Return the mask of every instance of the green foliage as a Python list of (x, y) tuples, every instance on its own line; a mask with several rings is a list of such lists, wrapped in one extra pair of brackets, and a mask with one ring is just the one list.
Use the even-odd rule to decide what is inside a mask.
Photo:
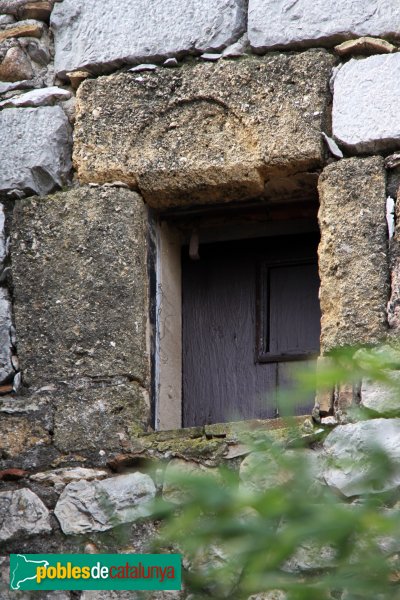
[[(343, 499), (326, 485), (310, 457), (318, 455), (315, 448), (306, 447), (307, 436), (299, 437), (296, 449), (286, 450), (282, 444), (261, 433), (252, 440), (253, 459), (248, 459), (245, 476), (239, 481), (238, 472), (231, 468), (222, 467), (217, 471), (188, 473), (168, 471), (168, 479), (181, 493), (180, 501), (168, 502), (168, 497), (155, 503), (153, 516), (161, 517), (163, 524), (157, 548), (173, 547), (180, 550), (185, 557), (186, 587), (198, 598), (231, 598), (240, 600), (261, 592), (271, 592), (265, 598), (277, 600), (320, 600), (337, 598), (341, 600), (400, 600), (400, 513), (396, 506), (397, 494), (370, 494), (360, 498)], [(332, 354), (325, 367), (318, 374), (318, 386), (328, 387), (344, 382), (357, 382), (364, 378), (374, 379), (388, 386), (394, 386), (389, 370), (400, 368), (400, 352), (386, 347), (373, 349), (348, 349)], [(398, 465), (394, 465), (382, 449), (371, 444), (371, 449), (366, 458), (369, 467), (365, 482), (375, 490)], [(301, 389), (316, 384), (309, 374), (302, 373)]]

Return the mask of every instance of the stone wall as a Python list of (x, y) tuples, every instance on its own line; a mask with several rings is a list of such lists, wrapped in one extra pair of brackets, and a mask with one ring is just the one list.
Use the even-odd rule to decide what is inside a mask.
[[(314, 195), (319, 181), (321, 244), (319, 254), (321, 283), (322, 353), (327, 355), (335, 346), (396, 341), (399, 325), (400, 287), (399, 218), (394, 229), (393, 213), (400, 179), (399, 76), (400, 15), (396, 1), (341, 0), (329, 6), (321, 0), (288, 3), (281, 0), (188, 0), (159, 0), (150, 12), (147, 0), (124, 3), (117, 0), (0, 0), (0, 515), (3, 555), (13, 552), (142, 550), (156, 528), (139, 520), (142, 500), (163, 490), (162, 473), (155, 482), (146, 472), (155, 459), (213, 467), (227, 460), (237, 468), (247, 452), (228, 428), (209, 427), (166, 433), (151, 433), (150, 295), (148, 265), (150, 231), (148, 211), (210, 203), (297, 200)], [(324, 451), (338, 457), (380, 430), (390, 439), (397, 437), (398, 402), (368, 380), (358, 389), (338, 389), (321, 399), (315, 415), (345, 421), (343, 410), (360, 401), (378, 418), (366, 424), (344, 423), (328, 436)], [(120, 524), (92, 525), (101, 512), (98, 495), (108, 494)], [(356, 495), (352, 480), (333, 470), (325, 474), (325, 481), (344, 495)], [(70, 595), (56, 592), (41, 597), (64, 600)], [(82, 497), (89, 499), (84, 511), (79, 506)], [(82, 593), (82, 600), (103, 598)], [(121, 526), (128, 535), (121, 542)]]

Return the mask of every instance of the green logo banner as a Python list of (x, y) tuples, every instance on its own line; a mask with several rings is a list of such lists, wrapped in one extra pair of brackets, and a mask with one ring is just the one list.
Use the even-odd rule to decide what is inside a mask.
[(74, 554), (11, 554), (10, 559), (10, 590), (148, 590), (181, 590), (181, 555), (177, 554)]

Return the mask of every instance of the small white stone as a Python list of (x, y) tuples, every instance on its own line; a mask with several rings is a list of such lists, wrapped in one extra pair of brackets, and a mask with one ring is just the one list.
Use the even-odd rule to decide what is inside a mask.
[(216, 62), (217, 61), (222, 57), (222, 54), (212, 53), (205, 53), (201, 55), (201, 58), (206, 61)]
[(133, 73), (137, 72), (148, 71), (154, 71), (158, 68), (157, 65), (153, 64), (140, 64), (130, 69), (129, 68), (129, 72), (133, 72)]
[(168, 59), (164, 61), (163, 66), (171, 68), (177, 67), (179, 64), (177, 59), (175, 58), (168, 58)]
[(343, 158), (343, 153), (338, 146), (334, 140), (328, 136), (323, 132), (321, 132), (321, 134), (331, 154), (337, 158)]
[(6, 108), (52, 106), (58, 101), (67, 100), (73, 95), (70, 91), (54, 86), (52, 87), (34, 90), (11, 98), (0, 102), (0, 108)]

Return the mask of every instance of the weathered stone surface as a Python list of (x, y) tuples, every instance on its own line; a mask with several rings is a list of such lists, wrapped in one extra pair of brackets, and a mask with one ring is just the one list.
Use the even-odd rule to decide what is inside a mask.
[(4, 13), (10, 15), (18, 16), (19, 18), (23, 18), (22, 16), (25, 6), (34, 4), (36, 5), (40, 5), (44, 3), (48, 4), (53, 5), (55, 1), (60, 1), (58, 0), (47, 0), (49, 1), (41, 0), (0, 0), (0, 13)]
[(290, 461), (299, 460), (306, 466), (310, 481), (321, 480), (323, 467), (320, 455), (317, 451), (305, 450), (286, 450), (285, 455), (289, 461), (286, 469), (282, 461), (277, 460), (271, 453), (265, 452), (253, 452), (246, 457), (241, 463), (239, 472), (241, 483), (241, 487), (255, 491), (261, 491), (273, 489), (288, 483), (293, 479), (292, 463)]
[(73, 95), (70, 91), (54, 86), (52, 87), (34, 90), (8, 99), (0, 102), (0, 108), (34, 107), (49, 106), (53, 105), (58, 101), (68, 100)]
[(49, 518), (49, 512), (43, 503), (37, 495), (27, 488), (23, 488), (15, 491), (0, 492), (0, 540), (4, 541), (16, 538), (19, 536), (25, 537), (43, 533), (49, 533), (51, 529)]
[(3, 48), (0, 57), (1, 61), (0, 66), (0, 80), (4, 82), (17, 82), (20, 80), (29, 80), (33, 77), (34, 73), (31, 62), (25, 52), (18, 43), (7, 49)]
[[(340, 425), (329, 434), (324, 443), (324, 448), (328, 457), (328, 462), (324, 474), (327, 484), (348, 497), (368, 493), (378, 493), (397, 488), (400, 484), (400, 419), (375, 419), (346, 425)], [(382, 470), (371, 472), (371, 454), (375, 448), (383, 450), (391, 461), (392, 467), (389, 473), (386, 468), (384, 481), (380, 476)]]
[(366, 36), (347, 41), (339, 45), (335, 46), (335, 51), (339, 56), (356, 55), (386, 54), (394, 52), (398, 49), (396, 46), (382, 39)]
[(339, 70), (334, 80), (334, 91), (332, 121), (332, 129), (334, 137), (348, 149), (357, 152), (375, 152), (400, 147), (400, 126), (397, 116), (400, 109), (400, 54), (396, 53), (388, 56), (374, 56), (361, 60), (352, 59)]
[(377, 342), (386, 334), (386, 303), (388, 291), (388, 273), (385, 180), (383, 161), (380, 157), (362, 159), (352, 158), (329, 165), (323, 172), (319, 180), (320, 206), (319, 216), (321, 235), (319, 251), (321, 320), (321, 349), (323, 353), (337, 346)]
[(292, 2), (285, 0), (249, 0), (249, 6), (248, 29), (251, 46), (258, 51), (266, 50), (271, 48), (296, 47), (323, 45), (331, 46), (353, 37), (368, 35), (395, 38), (399, 38), (400, 22), (400, 17), (397, 0), (375, 0), (367, 2), (363, 0), (339, 0), (333, 3), (322, 0), (303, 0)]
[(11, 15), (0, 14), (0, 27), (4, 25), (8, 25), (15, 22), (15, 18)]
[(83, 388), (79, 390), (67, 390), (53, 397), (56, 406), (54, 436), (54, 443), (58, 449), (65, 452), (79, 450), (93, 450), (97, 451), (110, 449), (129, 450), (131, 437), (139, 430), (143, 430), (147, 426), (149, 419), (149, 404), (146, 392), (136, 383), (95, 388)]
[[(283, 570), (290, 573), (297, 573), (328, 569), (334, 566), (337, 553), (336, 552), (335, 548), (328, 546), (321, 547), (317, 544), (309, 542), (299, 546), (292, 557), (286, 561), (283, 567)], [(323, 510), (323, 507), (318, 507), (317, 509)]]
[(161, 69), (154, 73), (144, 73), (137, 77), (125, 74), (85, 81), (78, 90), (77, 117), (75, 136), (75, 163), (81, 182), (121, 180), (140, 189), (148, 203), (154, 206), (178, 205), (190, 202), (216, 202), (254, 197), (263, 193), (265, 181), (291, 174), (318, 168), (323, 162), (323, 147), (320, 132), (324, 126), (328, 101), (327, 82), (334, 59), (325, 52), (316, 50), (294, 55), (274, 55), (264, 59), (252, 58), (238, 62), (221, 60), (216, 66), (206, 63), (174, 69)]
[(386, 168), (390, 170), (399, 168), (400, 166), (400, 153), (395, 153), (385, 158), (385, 162), (384, 163)]
[(0, 130), (2, 134), (2, 142), (0, 146), (0, 162), (2, 166), (0, 177), (0, 193), (18, 188), (27, 192), (43, 195), (63, 186), (67, 181), (71, 168), (71, 132), (67, 117), (59, 106), (49, 107), (4, 110), (0, 112)]
[(151, 478), (147, 475), (137, 472), (132, 474), (118, 476), (101, 481), (88, 482), (83, 480), (68, 484), (62, 493), (54, 511), (65, 534), (82, 534), (95, 531), (105, 531), (112, 528), (121, 523), (128, 523), (149, 514), (147, 504), (155, 495), (155, 487)]
[(12, 319), (11, 312), (12, 312), (11, 303), (8, 291), (6, 288), (0, 288), (0, 383), (10, 378), (14, 373), (14, 369), (12, 365), (12, 355), (11, 332)]
[(4, 94), (9, 92), (12, 91), (22, 89), (27, 89), (31, 87), (31, 82), (26, 80), (21, 80), (23, 81), (11, 82), (6, 82), (0, 81), (0, 94)]
[(7, 25), (2, 29), (0, 31), (0, 42), (6, 39), (14, 37), (34, 37), (39, 38), (42, 36), (44, 29), (43, 23), (33, 20), (27, 20), (25, 21), (20, 21), (14, 24)]
[(240, 476), (241, 484), (244, 488), (256, 491), (272, 489), (288, 482), (292, 478), (291, 473), (282, 469), (282, 467), (274, 457), (265, 452), (253, 452), (246, 457), (242, 462), (240, 468)]
[(60, 492), (68, 484), (74, 481), (84, 480), (88, 481), (104, 479), (108, 477), (108, 472), (101, 469), (95, 469), (80, 467), (76, 467), (74, 468), (62, 468), (35, 474), (30, 476), (30, 480), (40, 483), (44, 483), (49, 485), (53, 485), (56, 491)]
[(382, 416), (400, 416), (400, 372), (393, 371), (386, 374), (391, 381), (391, 384), (387, 385), (376, 381), (364, 380), (361, 389), (361, 405), (370, 410)]
[[(137, 194), (121, 188), (82, 188), (40, 199), (36, 198), (18, 201), (14, 213), (14, 232), (12, 240), (13, 281), (15, 288), (15, 317), (18, 336), (18, 352), (25, 383), (36, 386), (74, 376), (104, 377), (121, 375), (145, 381), (148, 375), (148, 364), (146, 334), (147, 310), (146, 217), (142, 200)], [(17, 109), (18, 113), (26, 109)]]
[(39, 446), (48, 445), (52, 442), (48, 431), (44, 428), (42, 423), (38, 420), (23, 416), (10, 416), (6, 418), (1, 414), (0, 431), (0, 458), (14, 458), (21, 454)]
[(88, 78), (90, 74), (87, 71), (83, 70), (77, 70), (73, 71), (70, 71), (66, 73), (66, 75), (70, 81), (71, 85), (74, 90), (78, 89), (79, 85), (86, 79)]
[(208, 476), (216, 478), (216, 485), (219, 485), (218, 469), (208, 468), (202, 465), (192, 461), (188, 461), (180, 459), (172, 459), (168, 464), (164, 474), (163, 491), (162, 490), (163, 499), (172, 503), (181, 504), (185, 499), (189, 497), (190, 491), (190, 484), (189, 486), (189, 491), (181, 481), (177, 481), (177, 477), (185, 476), (190, 480), (198, 476)]
[(226, 48), (222, 53), (223, 58), (236, 58), (241, 56), (245, 53), (249, 46), (249, 42), (247, 32), (237, 41)]
[(73, 0), (65, 0), (55, 6), (51, 16), (51, 22), (55, 38), (55, 69), (61, 75), (67, 71), (84, 67), (88, 68), (93, 72), (100, 72), (114, 68), (124, 64), (159, 58), (173, 54), (220, 49), (237, 40), (245, 30), (246, 4), (243, 0), (189, 0), (184, 4), (179, 0), (160, 0), (149, 10), (148, 0), (136, 0), (128, 4), (115, 0), (109, 0), (105, 6), (99, 4), (97, 0), (87, 0), (83, 3), (78, 4)]
[(26, 19), (37, 19), (39, 20), (48, 21), (54, 4), (54, 0), (51, 1), (45, 0), (40, 1), (36, 0), (32, 0), (34, 1), (24, 3), (18, 11), (19, 18)]
[(38, 394), (37, 394), (32, 397), (15, 397), (7, 396), (0, 398), (0, 413), (8, 414), (25, 413), (23, 414), (34, 413), (41, 411), (49, 412), (49, 399)]

